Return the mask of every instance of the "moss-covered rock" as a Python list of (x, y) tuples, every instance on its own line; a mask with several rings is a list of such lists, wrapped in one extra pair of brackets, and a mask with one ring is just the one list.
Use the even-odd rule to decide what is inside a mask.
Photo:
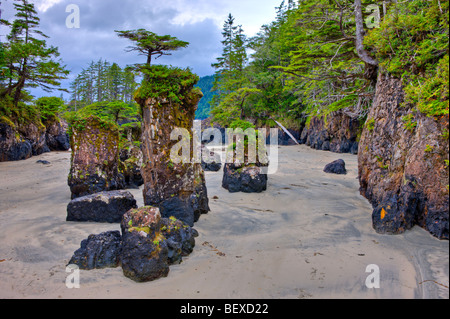
[(124, 188), (124, 178), (119, 172), (118, 166), (119, 160), (119, 132), (118, 127), (108, 122), (105, 122), (96, 117), (88, 117), (73, 122), (71, 126), (70, 138), (72, 152), (71, 161), (71, 167), (68, 182), (72, 195), (72, 199), (83, 196), (103, 191), (115, 190)]
[(203, 197), (202, 203), (207, 203), (206, 187), (201, 187), (204, 191), (198, 192), (200, 188), (195, 183), (196, 178), (201, 178), (202, 171), (201, 164), (193, 163), (193, 144), (189, 146), (191, 156), (187, 156), (185, 161), (174, 163), (171, 158), (172, 148), (177, 144), (179, 140), (172, 140), (171, 135), (175, 128), (185, 129), (192, 141), (193, 131), (193, 123), (198, 102), (202, 96), (201, 92), (193, 86), (199, 78), (188, 70), (159, 66), (148, 70), (153, 71), (143, 82), (141, 87), (136, 94), (136, 101), (141, 105), (143, 118), (142, 141), (143, 163), (141, 171), (144, 181), (144, 188), (143, 192), (145, 204), (159, 207), (163, 217), (174, 216), (191, 226), (205, 210), (210, 208), (198, 209), (207, 205), (197, 205), (199, 196)]

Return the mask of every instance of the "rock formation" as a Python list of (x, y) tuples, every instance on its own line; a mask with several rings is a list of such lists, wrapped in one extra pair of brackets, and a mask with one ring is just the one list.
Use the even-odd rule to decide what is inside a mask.
[(133, 196), (129, 191), (121, 190), (115, 191), (106, 191), (80, 197), (72, 200), (67, 207), (67, 221), (73, 221), (82, 222), (89, 221), (94, 222), (117, 223), (121, 222), (123, 214), (133, 208), (137, 208), (136, 201)]
[(8, 123), (0, 121), (0, 162), (5, 161), (14, 161), (27, 159), (33, 156), (39, 155), (46, 152), (55, 151), (64, 151), (69, 150), (70, 146), (66, 128), (66, 123), (62, 121), (56, 120), (46, 127), (41, 124), (30, 123), (22, 125), (18, 125), (9, 121)]
[(102, 121), (95, 117), (89, 117), (85, 119), (79, 119), (72, 123), (71, 130), (71, 146), (72, 150), (70, 174), (68, 180), (72, 195), (72, 199), (92, 194), (103, 191), (115, 190), (124, 188), (124, 178), (119, 172), (118, 168), (119, 158), (119, 131), (114, 126)]
[[(173, 216), (191, 226), (197, 221), (200, 215), (209, 211), (207, 193), (204, 178), (204, 173), (199, 159), (198, 163), (193, 163), (193, 150), (195, 146), (191, 143), (193, 135), (193, 125), (197, 104), (202, 95), (200, 91), (193, 88), (193, 84), (184, 87), (182, 81), (180, 85), (182, 97), (177, 100), (171, 98), (169, 93), (159, 93), (154, 97), (139, 98), (137, 93), (136, 100), (142, 109), (143, 119), (142, 147), (143, 157), (143, 164), (141, 171), (144, 181), (144, 204), (159, 207), (163, 217), (169, 217)], [(171, 138), (175, 129), (180, 129), (187, 135), (187, 147), (183, 151), (191, 154), (183, 154), (184, 160), (177, 163), (172, 160), (171, 156), (172, 148), (180, 142)], [(145, 91), (145, 84), (139, 90)], [(172, 72), (168, 68), (165, 72)]]
[(124, 275), (129, 278), (137, 282), (142, 282), (151, 281), (168, 275), (169, 271), (168, 246), (166, 238), (161, 233), (161, 216), (158, 207), (144, 207), (139, 209), (131, 210), (124, 215), (121, 223), (122, 237), (121, 262)]
[(305, 144), (313, 149), (336, 152), (337, 153), (347, 153), (358, 154), (358, 141), (361, 130), (360, 121), (349, 116), (341, 112), (333, 112), (324, 119), (315, 117), (311, 118), (309, 125), (303, 129), (302, 133), (299, 140), (300, 144)]
[(124, 147), (120, 150), (120, 154), (119, 158), (120, 160), (119, 165), (119, 169), (123, 176), (127, 188), (139, 188), (144, 182), (141, 173), (141, 169), (143, 158), (142, 152), (140, 148), (132, 144)]
[(344, 160), (340, 159), (330, 163), (325, 166), (324, 171), (325, 173), (340, 174), (347, 174), (347, 171), (345, 167), (345, 163)]
[(161, 234), (167, 239), (168, 251), (168, 256), (169, 264), (177, 264), (181, 262), (183, 257), (187, 256), (192, 253), (195, 246), (195, 239), (198, 235), (197, 231), (187, 225), (181, 221), (173, 217), (169, 218), (161, 218)]
[(131, 209), (123, 214), (120, 225), (121, 231), (109, 231), (97, 235), (91, 234), (88, 238), (81, 241), (80, 248), (75, 251), (68, 264), (75, 264), (81, 269), (91, 270), (95, 269), (121, 267), (125, 276), (137, 282), (148, 282), (168, 275), (169, 265), (181, 263), (183, 258), (193, 252), (195, 245), (195, 239), (198, 235), (197, 231), (176, 218), (162, 218), (157, 207), (146, 206), (136, 209)]
[(449, 185), (448, 158), (449, 151), (448, 130), (448, 115), (440, 118), (429, 117), (415, 110), (413, 106), (402, 106), (404, 95), (401, 80), (386, 74), (380, 73), (374, 102), (369, 114), (360, 142), (360, 151), (358, 156), (359, 168), (360, 191), (372, 204), (374, 208), (372, 219), (375, 230), (380, 233), (399, 234), (416, 225), (423, 227), (436, 237), (443, 239), (448, 239), (449, 227)]
[(46, 137), (46, 143), (50, 151), (66, 151), (70, 149), (70, 141), (68, 131), (68, 125), (66, 121), (56, 120), (47, 125), (45, 139)]
[[(234, 136), (229, 136), (229, 142), (233, 142), (228, 147), (226, 155), (226, 162), (223, 171), (222, 187), (232, 193), (236, 192), (255, 193), (259, 193), (267, 189), (268, 176), (264, 170), (268, 167), (268, 155), (266, 150), (257, 136), (248, 136), (237, 134)], [(251, 146), (250, 140), (254, 140), (254, 145)], [(238, 150), (243, 147), (242, 151)], [(255, 146), (255, 149), (250, 149)], [(265, 140), (262, 136), (261, 138)]]
[(215, 172), (219, 171), (222, 167), (221, 155), (213, 151), (210, 151), (207, 147), (202, 144), (201, 148), (202, 156), (201, 166), (204, 171), (211, 171)]
[(237, 165), (233, 163), (228, 163), (224, 165), (224, 171), (222, 183), (222, 187), (226, 189), (231, 193), (239, 192), (250, 193), (259, 193), (265, 191), (267, 188), (267, 174), (262, 173), (261, 168), (255, 165)]
[(98, 235), (91, 234), (88, 238), (83, 240), (79, 249), (75, 251), (68, 264), (72, 264), (76, 265), (81, 269), (87, 270), (118, 267), (120, 262), (121, 242), (121, 235), (119, 231), (112, 231), (108, 232), (105, 232)]

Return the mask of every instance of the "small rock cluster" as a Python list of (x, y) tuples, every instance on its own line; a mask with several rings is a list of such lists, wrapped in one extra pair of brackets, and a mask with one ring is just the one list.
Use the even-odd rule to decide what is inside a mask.
[(133, 208), (127, 211), (123, 216), (120, 223), (121, 232), (117, 231), (112, 231), (90, 236), (81, 242), (81, 246), (70, 259), (69, 264), (75, 264), (81, 269), (90, 270), (94, 269), (122, 267), (124, 276), (138, 282), (148, 282), (168, 275), (170, 265), (180, 263), (184, 257), (191, 253), (195, 245), (195, 239), (198, 235), (197, 231), (184, 223), (174, 218), (162, 218), (158, 207), (145, 206), (137, 209)]

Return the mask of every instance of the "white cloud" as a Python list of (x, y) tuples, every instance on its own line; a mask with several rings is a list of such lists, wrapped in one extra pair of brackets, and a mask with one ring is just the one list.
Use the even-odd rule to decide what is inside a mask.
[(64, 0), (35, 0), (33, 1), (32, 1), (37, 9), (42, 12), (45, 12), (50, 8), (56, 4), (57, 4)]

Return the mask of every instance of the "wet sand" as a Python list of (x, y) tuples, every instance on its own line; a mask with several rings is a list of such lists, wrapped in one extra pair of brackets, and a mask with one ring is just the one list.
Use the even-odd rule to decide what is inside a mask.
[[(253, 299), (342, 298), (366, 299), (371, 298), (449, 298), (449, 242), (436, 239), (418, 226), (400, 236), (379, 235), (371, 227), (371, 205), (358, 193), (357, 157), (349, 154), (340, 154), (313, 150), (305, 146), (279, 147), (279, 167), (276, 174), (270, 175), (267, 191), (260, 194), (229, 193), (221, 187), (222, 172), (207, 172), (206, 176), (211, 212), (202, 216), (195, 226), (199, 234), (194, 252), (178, 265), (172, 265), (168, 277), (147, 283), (136, 283), (123, 276), (121, 268), (86, 271), (80, 271), (80, 289), (66, 288), (66, 266), (73, 253), (88, 235), (121, 228), (116, 224), (80, 223), (66, 222), (66, 208), (71, 196), (67, 181), (70, 164), (70, 152), (57, 152), (47, 153), (24, 161), (0, 163), (0, 298), (204, 298), (212, 299), (245, 298)], [(340, 158), (345, 160), (348, 172), (346, 176), (323, 173), (325, 164)], [(368, 288), (365, 283), (370, 274), (365, 268), (372, 264), (378, 265), (380, 272), (380, 288)], [(143, 206), (141, 190), (133, 189), (132, 193)], [(38, 164), (36, 160), (48, 160), (50, 165)]]

